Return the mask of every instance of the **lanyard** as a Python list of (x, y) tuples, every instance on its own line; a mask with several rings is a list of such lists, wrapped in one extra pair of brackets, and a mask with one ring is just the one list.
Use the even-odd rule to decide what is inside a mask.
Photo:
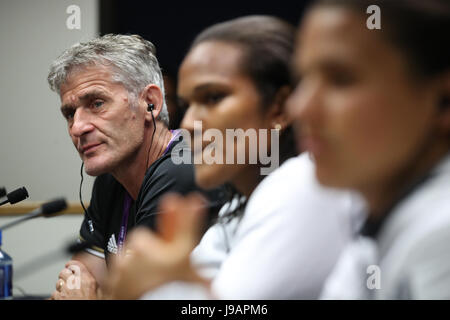
[[(122, 250), (124, 242), (126, 237), (127, 231), (128, 218), (132, 200), (130, 195), (125, 190), (125, 195), (124, 199), (123, 210), (122, 220), (118, 241), (118, 252), (120, 253)], [(170, 130), (173, 135), (173, 136), (169, 142), (164, 152), (164, 156), (167, 153), (171, 146), (174, 140), (179, 136), (180, 132), (180, 130)]]
[(181, 131), (179, 130), (170, 130), (170, 132), (171, 132), (173, 136), (169, 142), (165, 150), (163, 155), (165, 155), (167, 153), (171, 146), (174, 140), (179, 136)]
[(120, 253), (122, 250), (127, 231), (128, 218), (131, 204), (131, 196), (125, 191), (122, 220), (119, 236), (118, 241), (118, 252)]

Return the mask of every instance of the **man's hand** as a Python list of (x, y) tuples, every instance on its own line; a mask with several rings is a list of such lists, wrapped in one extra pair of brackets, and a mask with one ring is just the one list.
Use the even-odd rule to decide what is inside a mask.
[(88, 270), (82, 262), (71, 260), (66, 264), (64, 269), (60, 272), (58, 280), (56, 284), (56, 291), (53, 292), (51, 299), (56, 300), (86, 300), (97, 299), (97, 293), (98, 285), (93, 275)]

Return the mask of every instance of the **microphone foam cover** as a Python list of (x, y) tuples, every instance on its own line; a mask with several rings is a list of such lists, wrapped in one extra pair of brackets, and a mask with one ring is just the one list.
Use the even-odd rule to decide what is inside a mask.
[(7, 193), (5, 188), (4, 187), (0, 187), (0, 198), (5, 196)]
[(27, 191), (25, 187), (21, 187), (11, 192), (7, 195), (8, 201), (11, 203), (9, 204), (14, 204), (21, 201), (25, 199), (29, 196)]
[(56, 213), (63, 210), (67, 208), (67, 203), (65, 199), (63, 198), (59, 198), (52, 201), (45, 203), (41, 206), (43, 216), (44, 215), (50, 215), (54, 213)]

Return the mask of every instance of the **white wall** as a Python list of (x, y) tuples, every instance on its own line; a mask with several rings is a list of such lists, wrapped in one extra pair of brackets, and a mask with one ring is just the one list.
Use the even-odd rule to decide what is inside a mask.
[[(69, 138), (65, 122), (59, 111), (59, 97), (49, 89), (46, 79), (50, 63), (65, 49), (76, 42), (90, 39), (98, 34), (98, 0), (0, 0), (0, 174), (0, 187), (4, 186), (10, 191), (18, 187), (25, 186), (29, 192), (31, 201), (43, 201), (60, 196), (65, 196), (68, 200), (77, 201), (80, 178), (79, 174), (81, 162)], [(4, 235), (4, 250), (14, 257), (14, 268), (20, 268), (22, 263), (33, 257), (62, 247), (70, 239), (74, 239), (78, 232), (81, 216), (55, 218), (51, 220), (42, 219), (27, 223), (20, 227), (6, 231)], [(50, 266), (17, 282), (27, 293), (48, 293), (52, 291), (57, 274), (62, 265), (60, 260)], [(78, 5), (81, 10), (81, 30), (70, 30), (65, 26), (69, 15), (66, 10), (69, 5)], [(83, 200), (89, 201), (93, 178), (85, 178), (83, 190)], [(5, 222), (5, 218), (0, 218), (0, 225)]]
[[(23, 185), (29, 190), (30, 200), (38, 201), (45, 200), (58, 196), (64, 196), (71, 200), (76, 200), (80, 179), (79, 174), (81, 162), (69, 138), (65, 122), (59, 110), (59, 97), (49, 89), (46, 79), (50, 63), (66, 48), (78, 41), (90, 39), (98, 33), (98, 14), (97, 1), (87, 0), (1, 0), (0, 5), (0, 146), (1, 153), (0, 178), (0, 186), (5, 186), (10, 190)], [(72, 4), (78, 5), (81, 10), (81, 30), (68, 30), (65, 22), (69, 16), (65, 9)], [(85, 198), (89, 197), (89, 187), (86, 183)]]

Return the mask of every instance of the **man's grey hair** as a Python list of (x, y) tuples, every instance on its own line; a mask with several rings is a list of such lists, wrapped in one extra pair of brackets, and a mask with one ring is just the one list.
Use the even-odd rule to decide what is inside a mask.
[(156, 53), (155, 46), (150, 42), (137, 35), (120, 35), (108, 34), (83, 43), (77, 43), (65, 51), (51, 64), (48, 78), (48, 82), (51, 89), (59, 94), (61, 86), (67, 79), (71, 72), (75, 72), (79, 68), (100, 65), (111, 67), (113, 81), (120, 83), (129, 91), (130, 105), (134, 106), (142, 90), (149, 84), (156, 84), (161, 90), (164, 98), (162, 110), (157, 118), (168, 126), (169, 124), (169, 117), (165, 99), (165, 95), (163, 79), (159, 64), (155, 55)]

